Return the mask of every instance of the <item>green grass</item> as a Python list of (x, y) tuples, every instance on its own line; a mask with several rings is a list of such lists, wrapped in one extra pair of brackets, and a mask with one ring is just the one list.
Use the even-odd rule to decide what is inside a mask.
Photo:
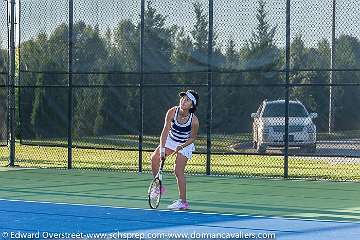
[[(126, 149), (137, 149), (139, 138), (137, 135), (107, 135), (109, 136), (79, 137), (73, 137), (73, 146), (89, 148), (103, 148)], [(230, 146), (241, 143), (252, 143), (252, 137), (251, 133), (242, 133), (240, 134), (212, 134), (211, 142), (212, 146), (212, 152), (221, 153), (229, 153), (234, 151)], [(343, 140), (360, 138), (360, 131), (343, 131), (330, 134), (328, 133), (318, 133), (316, 138), (320, 141), (327, 140)], [(53, 138), (49, 139), (44, 138), (38, 139), (23, 140), (23, 143), (32, 145), (51, 146), (67, 146), (67, 138)], [(143, 149), (148, 150), (154, 149), (159, 143), (159, 136), (151, 136), (147, 135), (143, 137)], [(197, 152), (205, 153), (207, 149), (207, 139), (206, 135), (200, 135), (196, 142)]]
[[(274, 177), (279, 177), (283, 176), (283, 157), (267, 156), (233, 155), (211, 155), (211, 174), (220, 175), (255, 176)], [(336, 162), (327, 161), (321, 158), (305, 159), (298, 157), (289, 157), (289, 177), (298, 178), (326, 179), (339, 180), (360, 180), (360, 164)], [(113, 170), (138, 171), (138, 151), (132, 151), (109, 150), (93, 149), (87, 149), (73, 148), (73, 168), (78, 169), (100, 169)], [(67, 168), (67, 149), (62, 147), (29, 146), (16, 144), (16, 160), (15, 164), (21, 167), (36, 168)], [(186, 171), (192, 174), (206, 174), (206, 154), (194, 154), (193, 158), (189, 162)], [(9, 151), (7, 147), (0, 147), (0, 161), (1, 165), (5, 165), (9, 157)], [(143, 171), (150, 171), (150, 161), (149, 163), (150, 152), (143, 152)], [(174, 164), (174, 159), (168, 159), (165, 168), (166, 171), (171, 172)]]
[[(79, 147), (104, 148), (127, 149), (137, 149), (139, 140), (138, 136), (134, 135), (110, 135), (103, 137), (84, 137), (78, 138), (74, 137), (73, 141), (73, 145)], [(229, 152), (232, 150), (228, 147), (239, 142), (250, 141), (250, 134), (240, 134), (238, 135), (212, 135), (212, 147), (214, 151), (223, 152)], [(67, 146), (67, 139), (61, 138), (53, 138), (49, 139), (40, 139), (22, 140), (26, 144), (47, 146)], [(143, 136), (143, 149), (151, 150), (155, 148), (159, 143), (159, 136)], [(207, 141), (206, 136), (199, 136), (196, 142), (198, 152), (206, 152)]]

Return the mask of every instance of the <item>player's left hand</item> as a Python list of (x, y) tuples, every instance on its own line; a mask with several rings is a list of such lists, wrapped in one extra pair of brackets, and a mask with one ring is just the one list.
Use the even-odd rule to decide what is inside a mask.
[(184, 148), (180, 146), (177, 146), (175, 151), (169, 155), (172, 156), (176, 154), (181, 150)]

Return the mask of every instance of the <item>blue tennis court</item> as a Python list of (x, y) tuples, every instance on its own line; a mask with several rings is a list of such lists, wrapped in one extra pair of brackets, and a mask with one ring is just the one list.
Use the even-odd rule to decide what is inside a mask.
[(38, 238), (42, 239), (51, 238), (78, 238), (89, 239), (93, 238), (146, 239), (232, 239), (246, 239), (246, 236), (254, 236), (258, 238), (288, 240), (313, 239), (323, 240), (334, 239), (358, 239), (360, 235), (360, 222), (346, 222), (292, 219), (277, 217), (265, 217), (209, 213), (156, 210), (133, 208), (112, 207), (71, 204), (51, 203), (28, 201), (0, 200), (0, 229), (2, 233), (2, 239), (27, 238)]

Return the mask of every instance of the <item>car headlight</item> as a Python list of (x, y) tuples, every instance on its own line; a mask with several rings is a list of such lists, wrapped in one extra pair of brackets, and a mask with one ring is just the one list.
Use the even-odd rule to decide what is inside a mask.
[(316, 128), (314, 124), (310, 124), (306, 125), (306, 131), (309, 133), (315, 133), (316, 132)]
[(271, 127), (267, 126), (264, 126), (263, 128), (263, 132), (264, 134), (268, 134), (271, 130)]

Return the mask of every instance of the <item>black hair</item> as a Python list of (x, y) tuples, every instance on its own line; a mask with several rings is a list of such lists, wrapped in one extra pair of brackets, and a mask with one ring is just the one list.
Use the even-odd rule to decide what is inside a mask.
[[(192, 106), (193, 104), (192, 108), (189, 109), (190, 114), (191, 113), (195, 113), (197, 109), (199, 102), (199, 96), (197, 92), (193, 90), (188, 90), (187, 92), (191, 93), (195, 98), (196, 100), (196, 105), (192, 100)], [(186, 92), (181, 92), (180, 91), (179, 96), (182, 97), (187, 94), (186, 93)]]

